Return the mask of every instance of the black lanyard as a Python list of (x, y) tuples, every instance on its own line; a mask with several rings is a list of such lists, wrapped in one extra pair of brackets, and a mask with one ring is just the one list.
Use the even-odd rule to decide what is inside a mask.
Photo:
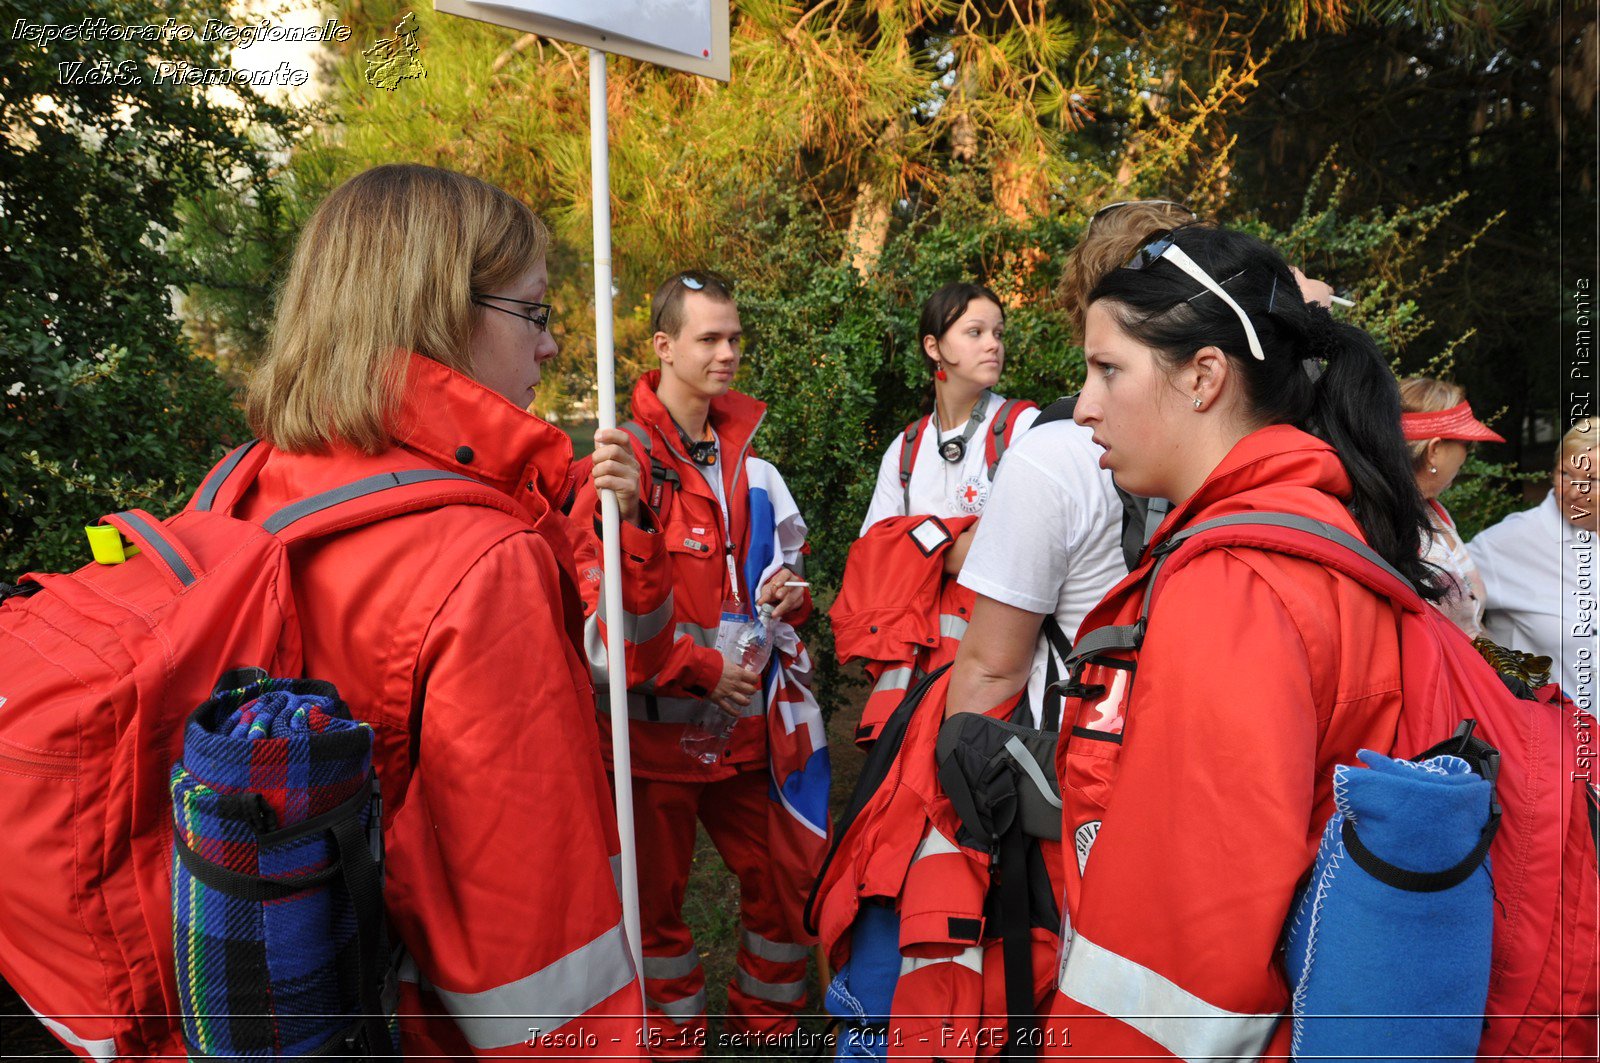
[[(957, 464), (963, 461), (966, 455), (967, 446), (985, 419), (988, 403), (989, 393), (986, 389), (974, 404), (965, 429), (961, 436), (937, 442), (937, 449), (943, 460), (951, 464)], [(936, 436), (943, 431), (939, 421), (936, 401), (934, 413)]]

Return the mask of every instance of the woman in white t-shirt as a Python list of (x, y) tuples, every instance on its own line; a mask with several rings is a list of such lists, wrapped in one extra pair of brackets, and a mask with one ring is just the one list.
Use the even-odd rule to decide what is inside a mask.
[[(977, 516), (984, 510), (999, 453), (1038, 416), (1034, 404), (1006, 400), (994, 392), (1004, 365), (1004, 312), (995, 293), (982, 285), (960, 282), (942, 286), (923, 305), (919, 325), (919, 345), (933, 379), (934, 409), (896, 435), (882, 458), (874, 493), (859, 534), (863, 534), (884, 518), (924, 514), (945, 518)], [(946, 554), (945, 571), (957, 573), (973, 535), (969, 528)]]
[(1422, 548), (1422, 558), (1447, 576), (1447, 595), (1435, 604), (1472, 639), (1482, 635), (1485, 603), (1484, 582), (1455, 527), (1455, 523), (1437, 497), (1451, 486), (1475, 441), (1504, 442), (1503, 438), (1475, 418), (1461, 386), (1430, 377), (1411, 377), (1400, 383), (1402, 430), (1409, 447), (1416, 483), (1427, 503), (1432, 532)]
[(973, 594), (956, 583), (1001, 458), (1014, 436), (1026, 430), (1039, 413), (1035, 404), (1005, 399), (993, 391), (1004, 365), (1004, 311), (995, 293), (980, 284), (952, 283), (940, 288), (923, 305), (919, 326), (919, 346), (933, 380), (933, 409), (897, 434), (882, 458), (872, 500), (849, 559), (839, 595), (830, 614), (841, 661), (862, 659), (874, 683), (856, 735), (858, 742), (870, 743), (911, 684), (951, 660), (969, 624)]

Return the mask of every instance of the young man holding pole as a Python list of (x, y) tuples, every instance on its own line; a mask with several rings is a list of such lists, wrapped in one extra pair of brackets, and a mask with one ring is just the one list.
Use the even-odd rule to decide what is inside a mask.
[[(770, 465), (750, 456), (751, 441), (764, 415), (765, 404), (730, 389), (740, 360), (741, 324), (728, 281), (710, 272), (687, 271), (671, 276), (655, 293), (652, 306), (653, 344), (661, 366), (636, 383), (628, 425), (641, 468), (643, 500), (656, 511), (672, 567), (675, 641), (664, 663), (651, 673), (629, 673), (628, 708), (640, 881), (641, 932), (649, 1050), (657, 1059), (702, 1056), (706, 1046), (705, 977), (682, 909), (699, 819), (741, 885), (741, 938), (735, 974), (729, 986), (727, 1035), (750, 1044), (793, 1033), (804, 995), (807, 947), (791, 927), (801, 902), (783, 865), (791, 858), (769, 847), (768, 711), (783, 679), (727, 661), (718, 646), (718, 627), (730, 616), (754, 617), (762, 605), (770, 606), (775, 653), (783, 648), (780, 633), (810, 615), (810, 594), (796, 572), (803, 524), (793, 511), (786, 536), (778, 534), (770, 562), (751, 565), (753, 524), (758, 548), (764, 519), (770, 543), (773, 517), (764, 492), (752, 490), (752, 479), (778, 480), (772, 495), (788, 496)], [(704, 722), (709, 705), (735, 720), (725, 751), (708, 762), (684, 749), (685, 732)], [(607, 701), (602, 646), (590, 644), (602, 714)], [(752, 522), (752, 497), (763, 499)]]

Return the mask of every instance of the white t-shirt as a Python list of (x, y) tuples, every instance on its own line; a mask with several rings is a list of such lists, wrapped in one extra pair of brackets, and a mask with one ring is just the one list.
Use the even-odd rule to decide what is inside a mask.
[(1499, 645), (1553, 658), (1553, 677), (1579, 708), (1596, 714), (1596, 661), (1600, 651), (1596, 636), (1596, 535), (1575, 527), (1562, 518), (1559, 501), (1553, 490), (1537, 508), (1512, 514), (1479, 534), (1466, 546), (1483, 579), (1486, 594), (1485, 633)]
[[(969, 424), (965, 420), (953, 430), (934, 431), (935, 418), (921, 431), (917, 443), (918, 450), (909, 485), (910, 509), (905, 508), (905, 494), (899, 478), (905, 431), (898, 432), (882, 458), (874, 492), (860, 532), (863, 536), (874, 523), (887, 518), (915, 514), (927, 514), (943, 518), (981, 514), (992, 489), (987, 473), (988, 435), (993, 427), (994, 418), (1005, 399), (989, 392), (983, 422), (967, 443), (964, 461), (954, 464), (944, 461), (938, 450), (939, 442), (961, 436)], [(1032, 407), (1014, 412), (1011, 438), (1013, 447), (1040, 413)]]
[[(1092, 430), (1069, 421), (1054, 421), (1036, 427), (1015, 441), (1003, 459), (958, 582), (981, 595), (1025, 611), (1054, 616), (1066, 636), (1075, 642), (1082, 619), (1128, 571), (1121, 549), (1122, 507), (1109, 471), (1099, 468), (1100, 449), (1092, 441)], [(1028, 702), (1039, 727), (1046, 671), (1053, 652), (1041, 631), (1028, 683)], [(1062, 675), (1059, 657), (1055, 669)]]

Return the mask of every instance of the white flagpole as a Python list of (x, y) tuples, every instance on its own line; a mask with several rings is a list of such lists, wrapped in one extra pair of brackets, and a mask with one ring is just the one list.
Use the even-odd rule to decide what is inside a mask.
[[(625, 659), (619, 505), (614, 491), (601, 490), (605, 616), (612, 618), (607, 626), (608, 683), (612, 732), (618, 830), (620, 838), (620, 886), (625, 932), (637, 975), (642, 978), (642, 959)], [(599, 394), (598, 420), (601, 428), (617, 427), (616, 413), (609, 174), (606, 53), (592, 48), (589, 53), (592, 199), (597, 375)]]

